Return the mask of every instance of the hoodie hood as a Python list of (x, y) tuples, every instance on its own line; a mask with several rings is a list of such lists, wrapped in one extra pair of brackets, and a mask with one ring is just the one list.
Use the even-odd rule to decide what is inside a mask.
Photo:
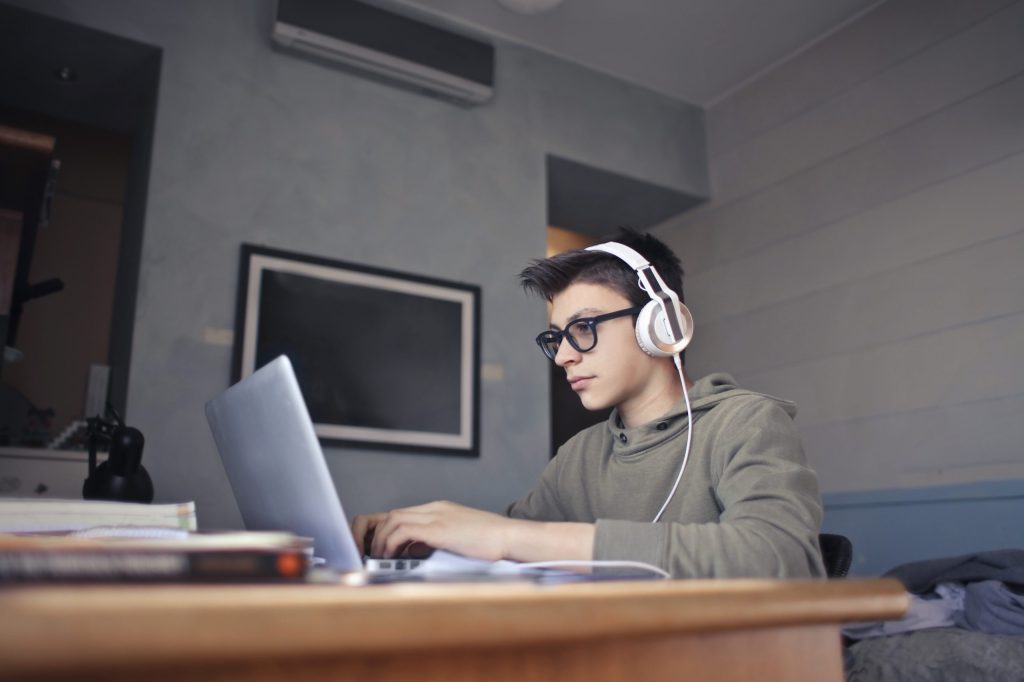
[[(687, 412), (685, 399), (680, 399), (669, 412), (654, 421), (631, 428), (625, 428), (615, 408), (605, 423), (614, 440), (613, 450), (617, 456), (628, 456), (645, 451), (677, 436), (688, 428)], [(768, 399), (780, 405), (791, 418), (796, 417), (797, 405), (790, 401), (738, 387), (733, 377), (726, 373), (713, 373), (700, 378), (688, 391), (694, 425), (714, 407), (727, 400), (742, 396), (755, 396)]]
[[(732, 376), (726, 373), (714, 373), (706, 376), (697, 381), (689, 392), (692, 411), (695, 412), (707, 410), (726, 399), (738, 396), (757, 396), (769, 399), (780, 405), (791, 418), (795, 417), (797, 410), (796, 403), (766, 394), (739, 388)], [(673, 413), (680, 409), (685, 414), (685, 401), (681, 401), (673, 407)]]

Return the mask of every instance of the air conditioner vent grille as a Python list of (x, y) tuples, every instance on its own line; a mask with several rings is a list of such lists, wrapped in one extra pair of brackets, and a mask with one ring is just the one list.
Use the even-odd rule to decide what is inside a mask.
[(279, 0), (276, 21), (388, 56), (396, 60), (415, 64), (487, 87), (493, 87), (494, 49), (487, 43), (454, 33), (353, 0)]

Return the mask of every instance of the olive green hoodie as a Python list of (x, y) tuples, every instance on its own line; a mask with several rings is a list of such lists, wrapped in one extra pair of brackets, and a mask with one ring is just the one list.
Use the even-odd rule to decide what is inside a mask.
[(817, 542), (822, 511), (816, 476), (807, 464), (793, 420), (797, 408), (793, 403), (739, 388), (728, 374), (713, 374), (700, 379), (690, 390), (693, 425), (691, 452), (680, 485), (658, 524), (652, 522), (674, 484), (683, 460), (688, 426), (684, 400), (657, 421), (625, 429), (615, 409), (608, 421), (583, 430), (564, 444), (545, 470), (537, 487), (507, 510), (511, 517), (547, 521), (596, 522), (594, 560), (638, 560), (659, 566), (677, 577), (761, 577), (800, 578), (825, 576)]

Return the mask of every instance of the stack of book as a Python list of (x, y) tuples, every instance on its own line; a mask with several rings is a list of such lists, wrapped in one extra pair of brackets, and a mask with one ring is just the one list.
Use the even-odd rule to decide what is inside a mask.
[(66, 532), (80, 531), (98, 527), (157, 528), (193, 531), (197, 529), (196, 511), (194, 502), (167, 504), (145, 504), (87, 500), (72, 500), (32, 498), (0, 498), (0, 532), (11, 533)]
[(0, 501), (0, 584), (44, 582), (269, 582), (302, 580), (307, 574), (312, 553), (311, 540), (282, 532), (196, 532), (195, 503), (148, 505), (72, 500), (4, 499)]

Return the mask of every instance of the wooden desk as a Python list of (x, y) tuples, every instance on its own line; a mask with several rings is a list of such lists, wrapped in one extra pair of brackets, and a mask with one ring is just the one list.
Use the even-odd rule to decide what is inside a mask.
[(892, 580), (798, 581), (743, 581), (595, 582), (554, 587), (526, 584), (398, 585), (357, 588), (329, 585), (266, 586), (42, 587), (0, 589), (0, 679), (168, 680), (446, 680), (656, 681), (661, 680), (842, 680), (839, 622), (899, 617), (909, 602), (900, 584)]

